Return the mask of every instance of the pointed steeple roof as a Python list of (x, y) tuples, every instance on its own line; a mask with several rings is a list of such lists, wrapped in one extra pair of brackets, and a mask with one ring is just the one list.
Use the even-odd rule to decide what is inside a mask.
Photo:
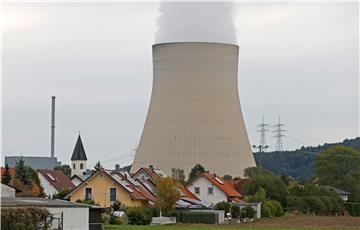
[(84, 149), (80, 134), (79, 134), (74, 150), (71, 158), (72, 162), (74, 160), (87, 160), (86, 154)]

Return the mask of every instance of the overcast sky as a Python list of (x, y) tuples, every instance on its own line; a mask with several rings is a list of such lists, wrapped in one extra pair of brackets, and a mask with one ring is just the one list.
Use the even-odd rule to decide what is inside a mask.
[[(3, 35), (3, 60), (2, 155), (50, 156), (50, 97), (56, 94), (56, 156), (64, 163), (68, 164), (80, 130), (88, 158), (90, 169), (98, 159), (107, 167), (113, 167), (116, 162), (123, 166), (132, 162), (131, 153), (139, 140), (145, 120), (150, 99), (152, 83), (152, 68), (151, 47), (154, 42), (157, 28), (156, 19), (159, 15), (158, 3), (6, 3), (3, 9), (5, 16)], [(317, 145), (326, 142), (335, 142), (359, 136), (358, 19), (357, 3), (235, 3), (234, 19), (237, 40), (240, 47), (239, 70), (239, 90), (241, 105), (251, 144), (258, 144), (259, 138), (256, 126), (264, 115), (267, 123), (274, 126), (279, 115), (287, 130), (284, 145), (284, 149), (294, 149), (304, 145)], [(274, 149), (275, 141), (271, 133), (267, 133), (267, 142)], [(180, 14), (174, 26), (190, 16)], [(221, 17), (221, 11), (214, 18)], [(201, 7), (207, 8), (205, 2)], [(197, 14), (191, 16), (196, 20)]]

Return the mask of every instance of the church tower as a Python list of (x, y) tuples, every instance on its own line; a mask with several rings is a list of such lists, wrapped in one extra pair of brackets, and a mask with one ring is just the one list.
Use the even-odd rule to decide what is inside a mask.
[(73, 153), (71, 159), (71, 176), (78, 175), (76, 176), (81, 176), (86, 174), (86, 165), (87, 159), (86, 155), (81, 138), (80, 134), (79, 134)]

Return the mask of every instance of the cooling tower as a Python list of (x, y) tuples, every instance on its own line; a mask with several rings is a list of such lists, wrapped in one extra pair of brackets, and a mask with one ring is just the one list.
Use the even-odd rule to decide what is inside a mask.
[(184, 170), (186, 176), (196, 164), (202, 164), (206, 170), (222, 175), (242, 176), (245, 168), (255, 166), (255, 162), (251, 150), (241, 110), (237, 86), (238, 60), (238, 46), (229, 44), (196, 42), (179, 42), (177, 43), (166, 43), (153, 45), (153, 86), (150, 104), (146, 121), (132, 167), (131, 171), (134, 172), (141, 167), (148, 167), (152, 165), (171, 175), (171, 168), (179, 168)]

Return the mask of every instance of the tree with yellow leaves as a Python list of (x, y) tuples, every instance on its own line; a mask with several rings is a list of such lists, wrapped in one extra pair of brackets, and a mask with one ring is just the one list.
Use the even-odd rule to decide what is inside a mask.
[(176, 203), (180, 198), (180, 184), (170, 177), (160, 177), (156, 182), (157, 193), (156, 206), (160, 208), (164, 213), (165, 215), (172, 211)]

